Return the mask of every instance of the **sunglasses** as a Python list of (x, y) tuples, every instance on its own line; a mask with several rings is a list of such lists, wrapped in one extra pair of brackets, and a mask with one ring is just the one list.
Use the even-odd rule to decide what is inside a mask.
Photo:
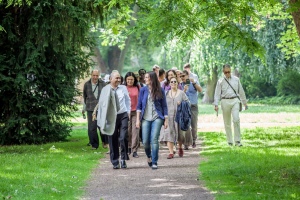
[(170, 81), (170, 83), (177, 83), (177, 81)]
[(228, 71), (224, 71), (224, 74), (230, 74), (232, 72)]
[(184, 75), (179, 76), (182, 78), (186, 76)]

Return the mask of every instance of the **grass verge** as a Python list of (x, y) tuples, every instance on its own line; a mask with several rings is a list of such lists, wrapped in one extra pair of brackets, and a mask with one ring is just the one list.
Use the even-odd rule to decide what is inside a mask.
[[(244, 113), (283, 113), (281, 112), (288, 113), (298, 113), (300, 112), (300, 108), (299, 105), (275, 105), (257, 104), (250, 104), (252, 103), (248, 104), (249, 109), (245, 111), (241, 112)], [(212, 104), (199, 104), (199, 113), (200, 115), (205, 114), (215, 114), (214, 107)], [(221, 108), (220, 110), (219, 109), (219, 114), (223, 113), (222, 112)], [(221, 107), (219, 104), (219, 107), (220, 109)]]
[(300, 143), (300, 127), (293, 127), (289, 128), (269, 128), (267, 129), (259, 128), (248, 130), (243, 130), (243, 147), (229, 147), (226, 142), (226, 138), (224, 133), (210, 132), (205, 132), (199, 134), (204, 141), (204, 146), (201, 154), (206, 160), (201, 162), (199, 168), (201, 173), (200, 178), (210, 190), (214, 192), (215, 197), (220, 200), (245, 199), (300, 199), (300, 153), (299, 149)]
[(23, 199), (41, 199), (45, 200), (50, 199), (79, 199), (84, 193), (83, 188), (92, 171), (99, 163), (99, 159), (104, 156), (106, 150), (102, 149), (95, 151), (90, 150), (90, 147), (86, 146), (88, 139), (86, 129), (77, 129), (72, 132), (68, 142), (53, 143), (42, 145), (5, 146), (0, 147), (0, 161), (1, 165), (0, 174), (0, 199)]

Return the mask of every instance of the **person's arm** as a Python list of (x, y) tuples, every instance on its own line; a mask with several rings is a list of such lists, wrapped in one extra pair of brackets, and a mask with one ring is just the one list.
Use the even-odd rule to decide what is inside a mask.
[(86, 91), (86, 83), (83, 88), (83, 97), (82, 104), (83, 106), (82, 111), (83, 116), (84, 115), (86, 111), (86, 96), (87, 98)]
[(162, 104), (163, 114), (165, 119), (164, 122), (164, 128), (166, 129), (168, 126), (168, 109), (166, 100), (166, 96), (164, 92), (164, 90), (162, 90), (163, 95)]
[(136, 114), (136, 119), (137, 117), (136, 122), (136, 128), (140, 128), (140, 115), (141, 111), (137, 111)]
[(247, 101), (245, 93), (240, 81), (239, 79), (238, 84), (239, 84), (238, 87), (238, 92), (240, 99), (242, 103), (245, 107), (245, 109), (249, 108), (247, 106)]
[(197, 80), (192, 79), (190, 80), (192, 85), (193, 85), (195, 90), (198, 92), (202, 92), (202, 88)]
[(97, 104), (94, 109), (92, 116), (92, 121), (96, 120), (96, 115), (98, 108), (99, 104)]
[(215, 106), (214, 110), (217, 112), (218, 110), (218, 104), (220, 100), (221, 96), (221, 81), (218, 81), (216, 87), (214, 97), (214, 103), (213, 103)]
[(142, 107), (142, 105), (143, 93), (144, 95), (143, 90), (144, 92), (143, 86), (140, 90), (139, 96), (138, 97), (138, 101), (136, 109), (136, 115), (137, 113), (136, 119), (137, 117), (136, 124), (136, 128), (140, 128), (140, 122)]

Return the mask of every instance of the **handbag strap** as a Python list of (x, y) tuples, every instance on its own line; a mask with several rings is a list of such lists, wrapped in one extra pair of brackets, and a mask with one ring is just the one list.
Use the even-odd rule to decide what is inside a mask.
[(226, 78), (224, 78), (229, 85), (233, 90), (239, 100), (240, 100), (240, 99), (236, 92), (229, 82)]

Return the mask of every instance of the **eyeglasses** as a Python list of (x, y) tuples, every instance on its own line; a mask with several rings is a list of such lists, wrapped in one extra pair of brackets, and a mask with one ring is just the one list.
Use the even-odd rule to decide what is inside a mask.
[(224, 74), (230, 74), (232, 72), (228, 71), (224, 71)]
[(177, 81), (170, 81), (170, 83), (177, 83)]

